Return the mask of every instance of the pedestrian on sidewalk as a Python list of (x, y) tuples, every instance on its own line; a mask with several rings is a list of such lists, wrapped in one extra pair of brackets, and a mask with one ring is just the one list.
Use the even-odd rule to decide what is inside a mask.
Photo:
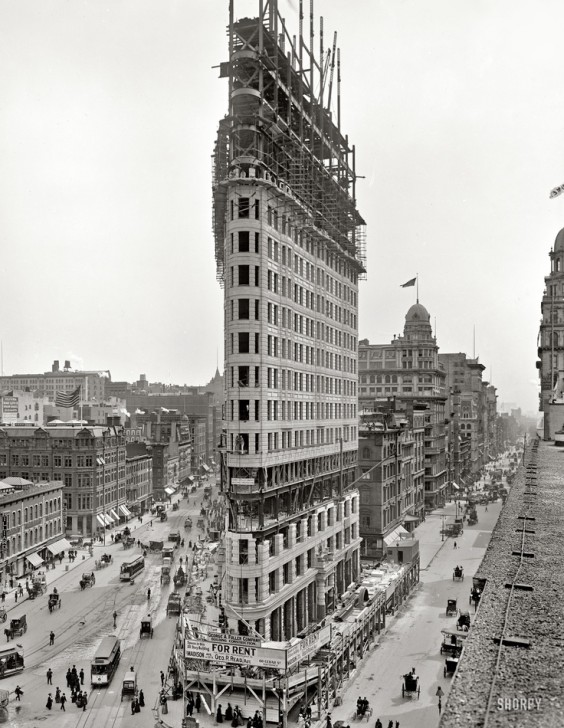
[(17, 589), (14, 593), (15, 598), (15, 602), (17, 605), (18, 598), (18, 594)]
[(117, 625), (117, 615), (118, 617), (117, 611), (114, 611), (113, 615), (114, 627), (114, 629)]
[(66, 712), (65, 704), (67, 701), (66, 695), (64, 692), (61, 696), (60, 702), (61, 706), (60, 709)]
[(53, 701), (51, 694), (49, 692), (46, 704), (47, 709), (50, 710), (52, 709)]
[(454, 541), (453, 548), (456, 549), (457, 549), (457, 543), (458, 542)]
[(442, 704), (441, 699), (439, 696), (438, 707), (439, 717), (441, 714), (442, 708)]
[(21, 701), (21, 696), (24, 694), (23, 691), (19, 685), (17, 685), (15, 689), (16, 699), (17, 701)]
[(83, 685), (84, 685), (84, 678), (85, 674), (83, 668), (81, 668), (79, 673), (80, 679), (80, 684)]
[(1, 598), (2, 603), (4, 603), (6, 598), (6, 592), (4, 591), (2, 591)]
[(161, 670), (160, 674), (161, 682), (161, 686), (164, 686), (165, 680), (165, 676), (163, 671)]
[(140, 689), (139, 694), (138, 700), (140, 708), (145, 706), (144, 694), (142, 689)]
[(50, 643), (49, 641), (50, 646), (54, 645), (55, 638), (55, 634), (52, 630), (50, 633)]
[(59, 687), (56, 688), (55, 697), (55, 701), (58, 705), (59, 704), (61, 699), (61, 695)]
[(47, 684), (50, 685), (52, 684), (52, 674), (53, 674), (51, 669), (50, 667), (47, 671), (46, 675), (47, 679)]

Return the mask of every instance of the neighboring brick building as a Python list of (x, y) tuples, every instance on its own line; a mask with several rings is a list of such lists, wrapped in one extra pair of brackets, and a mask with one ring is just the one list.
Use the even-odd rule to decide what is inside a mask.
[(66, 509), (65, 532), (70, 535), (90, 536), (130, 515), (127, 508), (125, 488), (126, 484), (126, 449), (123, 428), (114, 426), (84, 426), (69, 423), (50, 425), (43, 427), (19, 425), (0, 427), (0, 479), (9, 476), (18, 476), (36, 483), (47, 481), (61, 481), (64, 487), (64, 498)]
[(0, 588), (5, 586), (5, 579), (11, 576), (20, 576), (35, 568), (39, 567), (43, 561), (51, 558), (55, 554), (70, 547), (69, 543), (63, 539), (64, 533), (63, 515), (64, 509), (62, 483), (60, 481), (27, 486), (12, 492), (3, 492), (0, 496), (0, 526), (1, 530), (0, 551)]
[(379, 412), (376, 407), (372, 413), (362, 412), (359, 428), (359, 463), (362, 479), (359, 485), (360, 497), (360, 534), (363, 539), (361, 557), (374, 560), (385, 556), (388, 549), (400, 535), (413, 531), (417, 523), (424, 519), (424, 441), (425, 409), (406, 412), (393, 412), (393, 403), (384, 403)]
[(134, 515), (140, 515), (150, 509), (153, 497), (153, 462), (152, 451), (146, 443), (140, 442), (126, 444), (126, 496), (128, 507)]

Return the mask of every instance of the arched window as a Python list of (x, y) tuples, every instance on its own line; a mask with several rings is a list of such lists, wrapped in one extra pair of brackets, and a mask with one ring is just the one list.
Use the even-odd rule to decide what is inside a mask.
[(561, 262), (559, 258), (556, 258), (555, 263), (555, 272), (559, 272), (561, 269)]

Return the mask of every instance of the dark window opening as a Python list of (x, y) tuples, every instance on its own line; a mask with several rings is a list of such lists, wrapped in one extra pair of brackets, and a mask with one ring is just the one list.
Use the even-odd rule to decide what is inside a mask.
[(238, 366), (238, 383), (240, 387), (249, 387), (249, 366)]
[(239, 231), (238, 236), (238, 249), (241, 253), (245, 252), (249, 252), (249, 247), (250, 235), (249, 231)]
[(249, 353), (249, 332), (238, 332), (238, 342), (239, 346), (238, 349), (238, 353)]
[(239, 299), (238, 306), (238, 319), (249, 319), (249, 299)]
[(249, 265), (238, 265), (238, 285), (249, 285)]

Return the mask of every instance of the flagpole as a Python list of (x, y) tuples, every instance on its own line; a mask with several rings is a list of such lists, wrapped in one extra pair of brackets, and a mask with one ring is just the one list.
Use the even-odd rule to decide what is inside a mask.
[(419, 303), (419, 289), (418, 272), (416, 275), (416, 302)]

